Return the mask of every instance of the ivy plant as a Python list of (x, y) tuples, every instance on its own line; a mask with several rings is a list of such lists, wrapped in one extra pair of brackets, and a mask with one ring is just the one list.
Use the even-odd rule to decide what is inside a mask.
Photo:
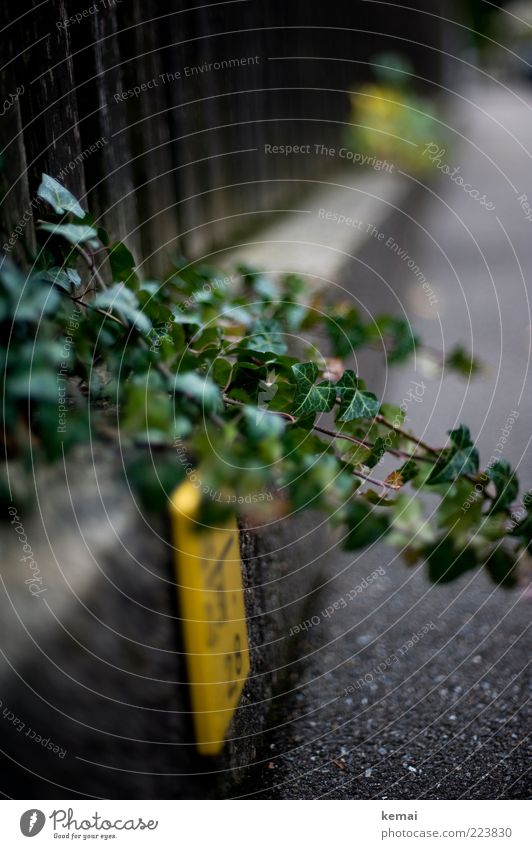
[[(339, 529), (345, 549), (356, 550), (386, 539), (400, 550), (408, 563), (426, 562), (430, 579), (441, 583), (483, 566), (498, 584), (509, 586), (516, 582), (519, 563), (532, 544), (532, 499), (528, 494), (519, 502), (516, 472), (502, 459), (483, 470), (475, 443), (466, 425), (450, 430), (445, 445), (431, 447), (405, 427), (403, 410), (379, 399), (349, 365), (353, 350), (383, 339), (391, 362), (403, 362), (422, 345), (404, 321), (385, 315), (365, 324), (356, 310), (346, 304), (325, 304), (293, 273), (277, 279), (244, 266), (229, 276), (207, 265), (190, 263), (177, 255), (165, 280), (142, 280), (127, 245), (112, 241), (64, 186), (45, 174), (39, 192), (43, 212), (38, 227), (41, 242), (30, 272), (21, 271), (6, 255), (0, 261), (0, 305), (4, 464), (1, 495), (4, 502), (26, 497), (31, 489), (30, 463), (59, 460), (76, 446), (98, 439), (116, 442), (127, 459), (126, 472), (146, 510), (164, 510), (172, 489), (188, 476), (201, 490), (204, 522), (217, 523), (235, 509), (255, 525), (309, 508), (323, 511)], [(468, 376), (479, 367), (463, 349), (456, 349), (440, 365)], [(326, 338), (328, 357), (300, 339)], [(439, 504), (426, 519), (426, 493), (436, 495)]]

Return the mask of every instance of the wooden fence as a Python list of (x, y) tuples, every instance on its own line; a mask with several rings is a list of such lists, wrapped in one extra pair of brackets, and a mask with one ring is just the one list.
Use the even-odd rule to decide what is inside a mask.
[[(43, 170), (63, 181), (119, 237), (145, 262), (144, 274), (162, 272), (172, 251), (198, 257), (231, 241), (292, 201), (304, 181), (320, 178), (334, 164), (330, 157), (313, 155), (314, 144), (336, 146), (342, 140), (349, 114), (348, 90), (371, 75), (366, 61), (377, 51), (395, 49), (410, 55), (418, 75), (438, 79), (440, 28), (433, 16), (384, 3), (358, 1), (330, 3), (320, 0), (231, 0), (189, 3), (155, 0), (32, 0), (31, 10), (15, 0), (4, 0), (0, 10), (4, 63), (1, 74), (4, 108), (1, 143), (3, 151), (1, 244), (12, 238), (12, 251), (20, 257), (24, 243), (32, 244), (35, 191)], [(310, 144), (311, 155), (289, 157), (265, 152), (265, 145)]]

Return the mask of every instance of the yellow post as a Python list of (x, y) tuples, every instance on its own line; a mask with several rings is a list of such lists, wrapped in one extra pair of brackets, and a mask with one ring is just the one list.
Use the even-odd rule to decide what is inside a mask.
[(171, 515), (177, 583), (197, 744), (199, 752), (206, 755), (216, 755), (222, 750), (227, 730), (238, 703), (249, 668), (249, 656), (238, 530), (235, 516), (218, 528), (203, 527), (197, 522), (201, 497), (199, 490), (187, 480), (174, 491), (171, 501)]

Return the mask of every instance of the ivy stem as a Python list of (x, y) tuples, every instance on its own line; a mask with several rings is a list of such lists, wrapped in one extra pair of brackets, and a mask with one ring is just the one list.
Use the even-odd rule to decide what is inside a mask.
[(432, 455), (439, 457), (442, 452), (433, 448), (418, 438), (410, 434), (406, 431), (390, 422), (382, 415), (375, 416), (375, 420), (382, 424), (389, 429), (392, 430), (425, 450)]
[(72, 301), (79, 304), (84, 307), (90, 309), (99, 314), (121, 325), (123, 327), (127, 329), (128, 325), (120, 319), (109, 312), (103, 309), (85, 301), (84, 301), (82, 297), (71, 296)]
[[(384, 489), (396, 490), (397, 488), (391, 486), (383, 481), (368, 476), (357, 470), (352, 470), (353, 475), (367, 482), (383, 488)], [(266, 412), (279, 416), (293, 424), (297, 423), (297, 417), (286, 412), (278, 411), (270, 411), (258, 409), (259, 411)], [(314, 425), (313, 429), (324, 433), (334, 437), (341, 438), (342, 435)], [(237, 406), (244, 406), (242, 402), (230, 398), (224, 394), (224, 400), (228, 403)], [(355, 441), (362, 445), (366, 444), (352, 437), (349, 438)]]
[[(293, 416), (293, 415), (286, 412), (271, 410), (267, 410), (263, 408), (257, 408), (257, 412), (267, 413), (281, 417), (286, 420), (293, 424), (297, 422), (297, 417)], [(228, 396), (224, 394), (223, 398), (226, 403), (236, 406), (246, 406), (243, 402), (233, 399)]]
[(353, 470), (352, 472), (355, 476), (360, 478), (367, 482), (381, 487), (385, 490), (387, 489), (389, 490), (396, 491), (401, 487), (395, 487), (385, 482), (375, 478), (366, 475), (358, 471)]
[(74, 247), (83, 259), (87, 265), (93, 277), (96, 281), (99, 286), (104, 290), (106, 290), (107, 286), (101, 275), (97, 270), (95, 266), (94, 257), (83, 249), (78, 243)]

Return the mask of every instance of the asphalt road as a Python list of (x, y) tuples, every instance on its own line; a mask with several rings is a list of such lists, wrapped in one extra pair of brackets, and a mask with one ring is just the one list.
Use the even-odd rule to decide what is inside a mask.
[[(293, 640), (294, 658), (278, 695), (258, 763), (240, 790), (247, 798), (389, 798), (528, 798), (531, 790), (529, 674), (531, 599), (524, 586), (509, 592), (495, 587), (482, 573), (471, 573), (451, 585), (432, 587), (422, 566), (407, 567), (390, 547), (380, 545), (355, 557), (332, 551), (326, 587), (309, 598), (308, 617), (314, 624), (300, 635), (288, 636), (293, 623), (287, 620), (287, 639)], [(489, 370), (473, 384), (428, 369), (421, 359), (398, 371), (384, 370), (364, 356), (360, 368), (367, 367), (386, 400), (400, 402), (413, 380), (425, 382), (422, 402), (409, 405), (409, 424), (435, 443), (441, 443), (447, 429), (462, 421), (469, 424), (485, 461), (492, 453), (513, 410), (518, 412), (506, 438), (505, 456), (518, 467), (522, 485), (532, 486), (532, 474), (526, 453), (531, 425), (529, 282), (532, 276), (532, 227), (521, 195), (532, 197), (530, 130), (531, 89), (478, 88), (454, 104), (448, 120), (457, 133), (441, 160), (462, 175), (468, 186), (478, 189), (477, 200), (434, 163), (431, 182), (419, 188), (413, 223), (400, 216), (392, 237), (423, 271), (438, 299), (433, 304), (406, 264), (382, 242), (373, 253), (373, 271), (354, 261), (342, 282), (371, 313), (386, 307), (406, 315), (425, 340), (440, 350), (461, 342), (485, 362)], [(360, 582), (375, 572), (377, 576), (365, 586)]]

